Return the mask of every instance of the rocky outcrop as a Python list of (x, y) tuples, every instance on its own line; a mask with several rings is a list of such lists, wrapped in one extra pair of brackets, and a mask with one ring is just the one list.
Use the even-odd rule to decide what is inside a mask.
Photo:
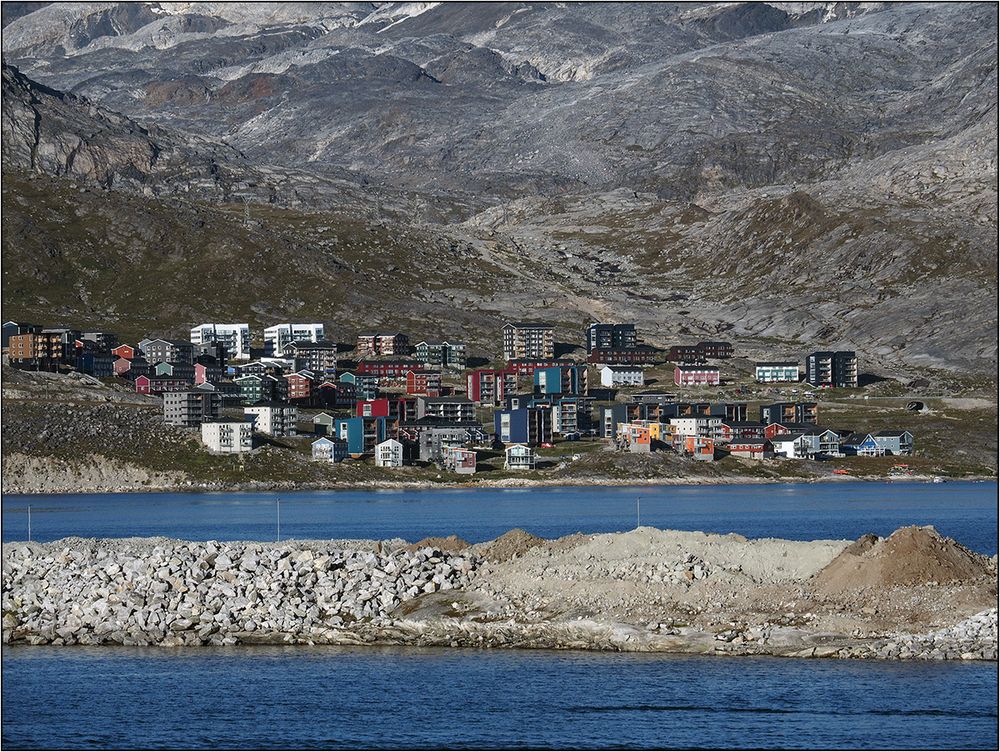
[(361, 620), (374, 627), (383, 624), (393, 610), (420, 595), (463, 587), (476, 567), (475, 558), (425, 547), (413, 552), (344, 549), (332, 542), (309, 544), (208, 543), (134, 539), (91, 541), (69, 539), (48, 545), (5, 544), (3, 548), (3, 642), (25, 641), (35, 644), (215, 645), (270, 641), (299, 642), (334, 640), (336, 629)]

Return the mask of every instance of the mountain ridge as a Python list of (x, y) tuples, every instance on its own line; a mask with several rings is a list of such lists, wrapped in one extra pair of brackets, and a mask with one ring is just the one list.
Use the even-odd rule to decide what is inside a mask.
[[(109, 3), (86, 22), (25, 46), (26, 33), (67, 8), (39, 9), (7, 23), (4, 60), (25, 69), (4, 69), (4, 166), (103, 185), (156, 200), (239, 206), (242, 199), (316, 214), (318, 223), (330, 212), (441, 239), (519, 276), (524, 291), (484, 290), (455, 298), (493, 323), (541, 300), (563, 300), (554, 316), (573, 323), (590, 308), (656, 330), (654, 340), (685, 331), (852, 347), (886, 364), (987, 371), (996, 355), (996, 37), (996, 9), (979, 5), (705, 4), (697, 7), (551, 6), (526, 3), (466, 6), (327, 4), (320, 8), (220, 10), (211, 3), (174, 4), (171, 15)], [(24, 151), (38, 123), (48, 162)], [(144, 39), (156, 30), (162, 47), (125, 48), (141, 30)], [(399, 267), (401, 248), (391, 247), (379, 265)], [(411, 313), (428, 310), (418, 281)], [(278, 317), (295, 309), (264, 303)], [(191, 249), (199, 267), (210, 249)], [(492, 285), (502, 285), (502, 274), (483, 272)], [(17, 187), (5, 189), (5, 214)]]

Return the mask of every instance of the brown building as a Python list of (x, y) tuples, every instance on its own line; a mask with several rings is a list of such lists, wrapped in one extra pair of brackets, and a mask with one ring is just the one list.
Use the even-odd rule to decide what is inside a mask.
[(401, 333), (382, 334), (377, 332), (376, 334), (363, 334), (358, 336), (356, 352), (358, 358), (371, 357), (407, 355), (410, 351), (408, 336)]
[(549, 359), (554, 358), (554, 330), (551, 325), (542, 323), (520, 322), (506, 323), (502, 328), (503, 340), (503, 354), (506, 361), (521, 359)]

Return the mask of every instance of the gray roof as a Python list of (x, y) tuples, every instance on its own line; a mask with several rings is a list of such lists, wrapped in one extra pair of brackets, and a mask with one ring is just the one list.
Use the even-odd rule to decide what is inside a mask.
[(771, 443), (794, 441), (806, 435), (802, 433), (789, 433), (787, 434), (779, 434), (772, 437), (771, 439)]

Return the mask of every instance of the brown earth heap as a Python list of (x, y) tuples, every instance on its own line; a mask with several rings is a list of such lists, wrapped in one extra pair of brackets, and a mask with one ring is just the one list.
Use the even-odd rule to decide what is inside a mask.
[(881, 540), (872, 535), (863, 536), (849, 546), (816, 575), (814, 581), (819, 592), (829, 594), (860, 589), (976, 580), (990, 574), (991, 566), (989, 559), (973, 552), (951, 539), (942, 536), (931, 526), (912, 526), (898, 529), (887, 539)]
[(466, 541), (453, 534), (446, 537), (428, 537), (414, 543), (408, 545), (403, 549), (409, 552), (415, 552), (422, 548), (427, 547), (450, 553), (458, 552), (468, 548), (470, 544)]
[(495, 539), (477, 546), (477, 551), (485, 560), (497, 562), (505, 562), (523, 554), (530, 549), (545, 543), (546, 539), (533, 535), (520, 528), (514, 528)]

